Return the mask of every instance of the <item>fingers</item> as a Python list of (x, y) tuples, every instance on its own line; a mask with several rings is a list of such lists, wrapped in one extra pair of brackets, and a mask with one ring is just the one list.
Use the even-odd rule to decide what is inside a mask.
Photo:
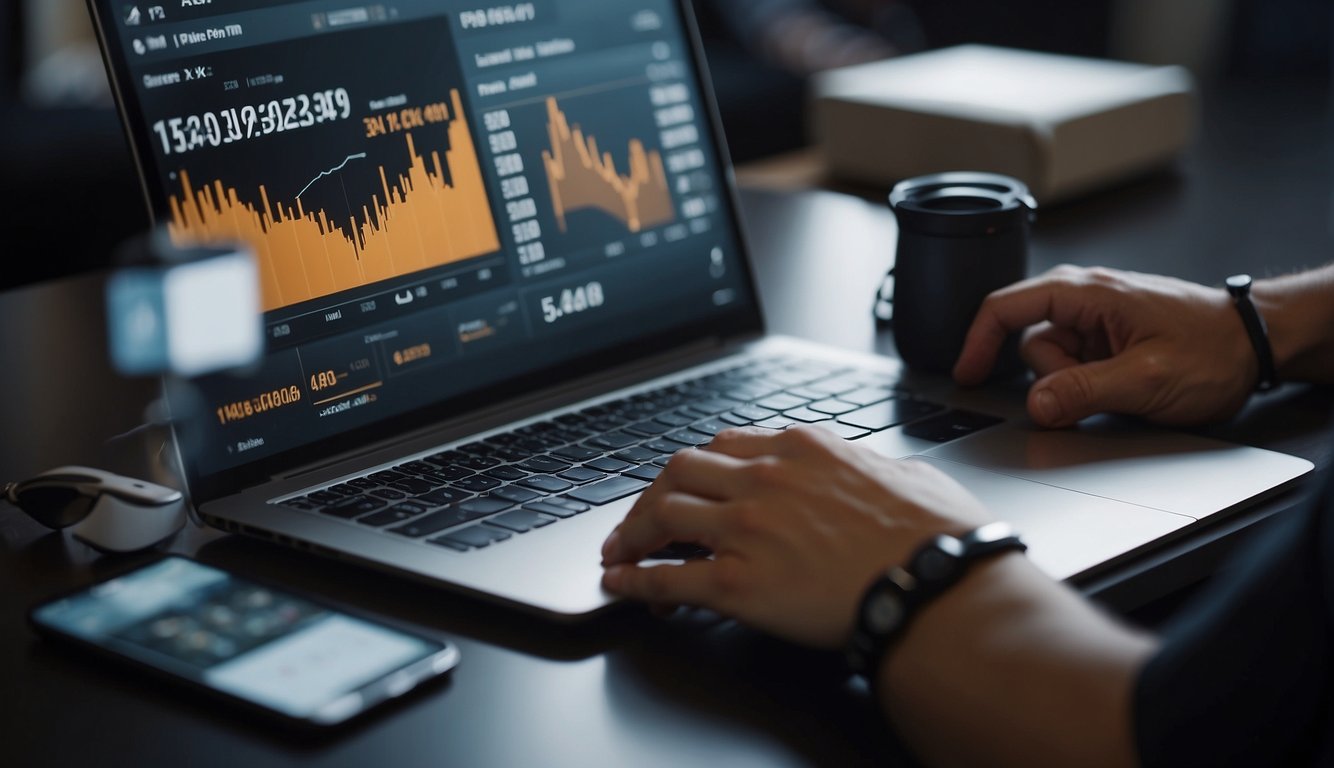
[(1094, 289), (1095, 283), (1084, 279), (1082, 270), (1063, 269), (1015, 285), (992, 294), (983, 304), (969, 331), (954, 372), (956, 380), (962, 385), (973, 386), (983, 383), (993, 370), (998, 353), (1009, 334), (1045, 321), (1050, 321), (1059, 327), (1074, 327), (1080, 324), (1080, 320), (1101, 313), (1100, 294)]
[(1156, 398), (1164, 391), (1164, 378), (1159, 367), (1143, 356), (1124, 355), (1105, 360), (1064, 368), (1038, 381), (1029, 393), (1028, 408), (1031, 416), (1039, 425), (1050, 428), (1068, 427), (1097, 413), (1114, 413), (1136, 415), (1151, 413)]
[(685, 492), (708, 499), (723, 500), (736, 495), (740, 490), (741, 483), (737, 476), (736, 469), (740, 462), (727, 456), (694, 449), (685, 449), (674, 455), (660, 476), (640, 497), (627, 515), (627, 519), (636, 518), (663, 497), (672, 493)]
[(637, 514), (629, 516), (605, 541), (602, 552), (604, 564), (632, 563), (637, 562), (656, 550), (676, 541), (696, 543), (711, 549), (716, 549), (719, 535), (725, 523), (721, 504), (682, 493), (667, 492), (648, 504)]
[(1078, 333), (1070, 329), (1057, 327), (1048, 323), (1033, 329), (1026, 337), (1021, 347), (1021, 355), (1028, 366), (1041, 378), (1063, 369), (1081, 364), (1082, 341)]
[(735, 497), (746, 490), (745, 478), (738, 471), (743, 465), (743, 461), (723, 453), (698, 450), (683, 450), (672, 457), (656, 486), (664, 492), (685, 492), (705, 499), (724, 500)]
[(782, 449), (782, 437), (786, 432), (752, 427), (747, 427), (720, 432), (707, 447), (707, 451), (743, 460), (754, 459), (766, 456), (778, 456)]
[(717, 573), (721, 567), (728, 567), (715, 561), (694, 561), (680, 565), (660, 565), (645, 567), (630, 565), (617, 565), (610, 568), (603, 574), (603, 587), (613, 593), (652, 604), (683, 605), (716, 609), (719, 592), (716, 588)]
[(1010, 333), (1050, 319), (1054, 286), (1044, 278), (1024, 282), (992, 294), (984, 302), (968, 331), (954, 374), (957, 381), (966, 386), (978, 385), (985, 381), (994, 367), (998, 353)]
[(783, 431), (778, 431), (749, 428), (726, 431), (717, 435), (708, 447), (709, 452), (720, 453), (736, 459), (751, 460), (768, 456), (794, 458), (806, 455), (813, 449), (830, 448), (843, 445), (844, 441), (825, 430), (809, 426), (797, 426)]
[(657, 481), (636, 503), (622, 524), (606, 541), (602, 554), (606, 563), (633, 562), (674, 541), (689, 541), (717, 550), (714, 542), (721, 525), (721, 503), (753, 494), (756, 475), (746, 470), (755, 458), (773, 456), (809, 439), (769, 430), (743, 429), (720, 433), (708, 450), (686, 450), (675, 455)]

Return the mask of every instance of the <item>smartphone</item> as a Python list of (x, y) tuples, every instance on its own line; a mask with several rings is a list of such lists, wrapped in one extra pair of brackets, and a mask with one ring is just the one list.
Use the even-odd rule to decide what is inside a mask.
[(74, 593), (34, 607), (28, 619), (40, 635), (62, 639), (159, 673), (294, 724), (325, 727), (340, 724), (451, 670), (460, 661), (454, 645), (331, 607), (316, 600), (247, 580), (187, 558), (172, 556)]

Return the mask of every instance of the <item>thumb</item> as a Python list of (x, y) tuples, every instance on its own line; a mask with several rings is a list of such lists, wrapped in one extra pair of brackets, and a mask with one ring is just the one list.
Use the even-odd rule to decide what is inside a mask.
[(1068, 367), (1039, 380), (1031, 389), (1028, 400), (1028, 412), (1039, 425), (1050, 428), (1069, 427), (1086, 418), (1103, 412), (1142, 416), (1149, 407), (1155, 394), (1151, 378), (1137, 369), (1132, 358), (1124, 356)]

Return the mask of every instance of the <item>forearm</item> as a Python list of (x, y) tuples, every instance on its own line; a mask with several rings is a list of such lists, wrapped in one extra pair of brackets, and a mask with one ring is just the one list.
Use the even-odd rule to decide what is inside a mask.
[(979, 567), (919, 615), (888, 659), (879, 679), (882, 704), (904, 737), (928, 765), (1086, 765), (1129, 766), (1137, 763), (1132, 720), (1132, 695), (1139, 670), (1157, 646), (1153, 639), (1131, 631), (1097, 611), (1082, 598), (1048, 578), (1022, 556), (1009, 555)]
[(1334, 264), (1314, 271), (1256, 282), (1253, 294), (1258, 308), (1268, 325), (1277, 368), (1282, 380), (1321, 383), (1334, 383)]

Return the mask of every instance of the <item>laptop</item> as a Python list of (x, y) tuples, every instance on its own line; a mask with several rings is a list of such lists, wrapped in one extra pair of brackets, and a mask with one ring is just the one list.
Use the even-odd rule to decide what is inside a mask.
[(731, 171), (688, 3), (669, 0), (536, 0), (483, 7), (427, 0), (236, 0), (158, 5), (92, 0), (90, 4), (152, 214), (181, 245), (228, 238), (250, 244), (258, 262), (267, 341), (263, 362), (245, 375), (211, 375), (194, 382), (191, 406), (173, 399), (182, 465), (193, 501), (208, 524), (386, 571), (557, 619), (590, 617), (616, 602), (600, 588), (602, 542), (675, 452), (703, 445), (730, 426), (816, 424), (887, 456), (931, 463), (969, 488), (1028, 539), (1033, 559), (1056, 579), (1093, 575), (1281, 490), (1312, 469), (1310, 462), (1271, 452), (1114, 422), (1056, 434), (1033, 429), (1013, 391), (958, 391), (947, 381), (909, 377), (895, 361), (767, 335), (733, 195)]

